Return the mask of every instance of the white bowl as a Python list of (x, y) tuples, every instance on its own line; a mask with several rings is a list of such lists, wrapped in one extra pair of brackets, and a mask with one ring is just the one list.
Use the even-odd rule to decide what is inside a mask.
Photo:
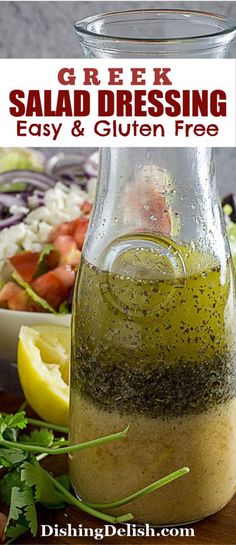
[(0, 309), (0, 359), (11, 362), (16, 362), (17, 354), (18, 335), (21, 325), (30, 326), (41, 324), (47, 324), (65, 326), (70, 326), (71, 319), (71, 315), (56, 315), (45, 313), (37, 313)]

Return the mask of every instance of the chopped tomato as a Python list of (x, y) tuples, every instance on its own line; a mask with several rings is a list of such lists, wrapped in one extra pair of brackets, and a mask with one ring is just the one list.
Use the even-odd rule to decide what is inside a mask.
[(49, 271), (49, 272), (41, 276), (34, 280), (31, 284), (33, 289), (40, 297), (44, 299), (56, 310), (57, 310), (61, 303), (62, 303), (67, 299), (67, 295), (68, 291), (66, 286), (62, 282), (54, 271)]
[(150, 200), (148, 200), (148, 205), (146, 210), (145, 206), (142, 211), (143, 217), (152, 229), (156, 231), (157, 230), (168, 236), (171, 232), (171, 219), (170, 214), (167, 208), (166, 200), (160, 193), (156, 192), (157, 193), (153, 193), (152, 198), (150, 196)]
[(67, 236), (59, 235), (54, 241), (54, 246), (57, 248), (61, 255), (60, 262), (61, 265), (76, 265), (79, 263), (81, 254), (77, 247), (77, 245), (75, 241), (72, 236)]
[(73, 235), (77, 245), (78, 249), (80, 250), (82, 249), (87, 230), (89, 221), (88, 218), (78, 218), (74, 223), (75, 230)]
[(91, 203), (88, 201), (84, 201), (84, 202), (80, 207), (81, 211), (85, 214), (90, 214), (90, 213), (92, 209), (92, 203)]
[(7, 282), (3, 287), (0, 292), (0, 305), (3, 304), (7, 308), (11, 310), (22, 311), (35, 311), (40, 310), (38, 306), (28, 297), (24, 289), (19, 286), (13, 282)]
[(66, 288), (69, 288), (73, 286), (74, 285), (76, 273), (75, 272), (70, 265), (62, 265), (53, 270), (55, 271), (54, 272), (59, 279)]
[(166, 235), (170, 235), (172, 226), (171, 221), (171, 212), (168, 208), (168, 205), (166, 199), (156, 188), (154, 183), (149, 182), (145, 182), (145, 184), (138, 183), (131, 191), (128, 197), (130, 201), (132, 209), (135, 209), (135, 213), (139, 216), (144, 229), (160, 232)]
[(19, 274), (25, 282), (30, 282), (32, 279), (36, 270), (40, 254), (38, 252), (24, 251), (17, 254), (8, 259), (10, 263)]
[(88, 217), (80, 217), (73, 220), (73, 227), (72, 234), (74, 234), (78, 227), (83, 226), (81, 225), (88, 227), (89, 219)]
[(54, 242), (55, 239), (60, 236), (70, 236), (72, 235), (74, 230), (74, 225), (73, 227), (74, 220), (70, 222), (65, 222), (62, 224), (56, 227), (51, 231), (49, 236), (48, 238), (48, 242)]
[[(74, 237), (76, 241), (79, 250), (81, 251), (84, 240), (89, 222), (89, 218), (86, 216), (80, 217), (69, 222), (65, 222), (61, 225), (60, 225), (53, 229), (49, 236), (48, 241), (53, 243), (60, 237)], [(81, 211), (82, 209), (85, 214), (89, 214), (91, 210), (92, 205), (86, 200), (81, 207)]]

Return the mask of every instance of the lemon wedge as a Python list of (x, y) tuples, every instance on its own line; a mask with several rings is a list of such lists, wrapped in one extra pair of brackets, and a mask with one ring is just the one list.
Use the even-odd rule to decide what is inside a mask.
[(22, 326), (19, 333), (18, 354), (18, 372), (22, 388), (26, 399), (29, 404), (41, 418), (55, 424), (68, 425), (69, 401), (69, 370), (70, 348), (70, 328), (60, 326), (46, 325), (37, 325), (32, 327)]

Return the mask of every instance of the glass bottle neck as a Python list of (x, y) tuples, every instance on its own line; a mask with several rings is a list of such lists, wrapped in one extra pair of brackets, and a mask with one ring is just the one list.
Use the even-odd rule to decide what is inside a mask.
[(141, 233), (164, 237), (179, 244), (209, 253), (218, 259), (225, 258), (225, 241), (222, 228), (222, 218), (219, 198), (216, 186), (215, 173), (215, 164), (212, 150), (208, 148), (151, 148), (147, 149), (139, 148), (105, 148), (100, 151), (100, 179), (97, 191), (95, 207), (84, 250), (85, 259), (97, 266), (103, 267), (107, 248), (120, 238)]

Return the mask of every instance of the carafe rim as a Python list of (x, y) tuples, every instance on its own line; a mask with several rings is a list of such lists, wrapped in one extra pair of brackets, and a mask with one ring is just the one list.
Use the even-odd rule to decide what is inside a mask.
[[(102, 13), (87, 17), (74, 23), (75, 32), (82, 38), (87, 38), (116, 43), (120, 43), (155, 44), (159, 45), (172, 44), (185, 44), (202, 41), (208, 39), (215, 39), (227, 37), (232, 33), (232, 39), (236, 32), (236, 21), (218, 13), (198, 10), (178, 9), (162, 9), (151, 8), (147, 9), (143, 9), (121, 10)], [(220, 29), (213, 32), (200, 34), (191, 36), (168, 37), (164, 38), (121, 36), (100, 32), (102, 21), (107, 21), (113, 17), (119, 16), (123, 17), (131, 15), (144, 15), (146, 14), (156, 14), (160, 17), (171, 15), (182, 16), (183, 21), (187, 21), (191, 17), (200, 17), (209, 19), (209, 23), (218, 23), (222, 25)], [(94, 27), (97, 23), (97, 28)], [(122, 21), (117, 22), (122, 23)]]

